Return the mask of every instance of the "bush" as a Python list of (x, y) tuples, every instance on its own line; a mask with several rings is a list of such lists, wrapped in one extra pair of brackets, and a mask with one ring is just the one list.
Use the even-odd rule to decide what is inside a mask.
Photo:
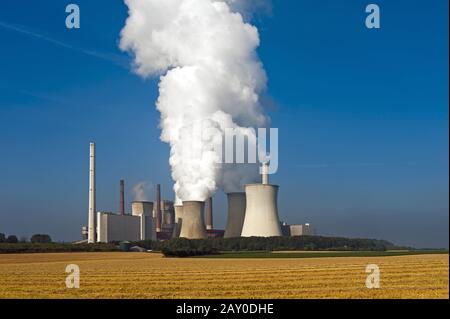
[(46, 234), (35, 234), (30, 238), (31, 243), (51, 243), (52, 241), (50, 236)]
[(181, 257), (200, 256), (218, 254), (218, 251), (212, 248), (200, 248), (194, 249), (190, 248), (180, 249), (172, 249), (165, 247), (161, 251), (165, 257)]

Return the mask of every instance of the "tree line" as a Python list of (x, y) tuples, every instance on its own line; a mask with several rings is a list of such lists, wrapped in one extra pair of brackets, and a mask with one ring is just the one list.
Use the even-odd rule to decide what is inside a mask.
[[(6, 236), (4, 233), (0, 233), (0, 243), (8, 243), (12, 244), (21, 243), (25, 243), (29, 241), (24, 237), (19, 240), (17, 236), (15, 235), (10, 235)], [(52, 241), (51, 237), (47, 234), (34, 234), (30, 239), (31, 244), (32, 243), (51, 243)]]
[(391, 249), (399, 248), (390, 242), (383, 240), (335, 237), (313, 236), (295, 236), (291, 237), (264, 237), (197, 239), (190, 240), (184, 238), (180, 238), (163, 241), (153, 241), (149, 240), (132, 243), (134, 244), (149, 249), (160, 251), (167, 256), (189, 256), (213, 254), (223, 251), (265, 251), (288, 250), (304, 250), (309, 251), (318, 250), (361, 251), (383, 251)]

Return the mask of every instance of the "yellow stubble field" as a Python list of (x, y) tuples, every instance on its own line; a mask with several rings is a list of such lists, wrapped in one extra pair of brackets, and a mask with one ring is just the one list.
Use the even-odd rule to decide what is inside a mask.
[[(57, 253), (35, 254), (12, 254), (0, 255), (0, 298), (211, 298), (449, 298), (449, 254), (376, 257), (286, 258), (252, 259), (165, 258), (155, 253), (131, 253), (113, 252), (111, 253)], [(368, 264), (377, 264), (380, 269), (380, 289), (368, 289), (365, 284), (367, 275), (365, 269)], [(67, 274), (65, 270), (68, 264), (77, 264), (80, 269), (80, 289), (68, 289), (65, 283)]]

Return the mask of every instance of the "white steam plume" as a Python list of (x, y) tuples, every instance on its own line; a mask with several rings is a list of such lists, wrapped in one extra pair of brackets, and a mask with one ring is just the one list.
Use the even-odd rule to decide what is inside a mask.
[(125, 0), (129, 10), (129, 16), (121, 33), (120, 49), (133, 53), (136, 73), (144, 77), (160, 75), (159, 92), (157, 107), (161, 114), (161, 140), (170, 144), (171, 149), (170, 160), (176, 196), (182, 200), (203, 200), (212, 195), (219, 186), (226, 191), (238, 191), (242, 189), (242, 184), (257, 178), (256, 166), (246, 164), (246, 168), (219, 164), (221, 154), (217, 150), (217, 144), (223, 136), (226, 128), (233, 128), (249, 133), (248, 128), (265, 126), (268, 122), (261, 109), (259, 96), (266, 88), (266, 75), (255, 51), (259, 44), (259, 34), (255, 27), (245, 22), (240, 13), (231, 10), (228, 3), (235, 2), (230, 0)]
[(134, 196), (134, 201), (148, 201), (149, 199), (148, 195), (150, 191), (153, 186), (151, 183), (147, 182), (139, 182), (132, 188), (132, 192)]

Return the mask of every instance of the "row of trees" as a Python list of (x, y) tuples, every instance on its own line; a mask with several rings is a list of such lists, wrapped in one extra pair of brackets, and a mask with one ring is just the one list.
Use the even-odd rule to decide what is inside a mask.
[[(20, 240), (14, 235), (10, 235), (6, 236), (4, 233), (0, 233), (0, 243), (23, 243), (27, 242), (26, 238), (21, 238)], [(46, 234), (35, 234), (31, 237), (30, 242), (33, 243), (51, 243), (52, 241), (50, 236)]]
[(111, 244), (98, 243), (94, 244), (83, 244), (61, 243), (38, 243), (40, 244), (26, 242), (28, 243), (23, 243), (9, 244), (5, 243), (0, 245), (0, 254), (15, 253), (45, 253), (68, 252), (104, 252), (119, 251), (117, 245)]

